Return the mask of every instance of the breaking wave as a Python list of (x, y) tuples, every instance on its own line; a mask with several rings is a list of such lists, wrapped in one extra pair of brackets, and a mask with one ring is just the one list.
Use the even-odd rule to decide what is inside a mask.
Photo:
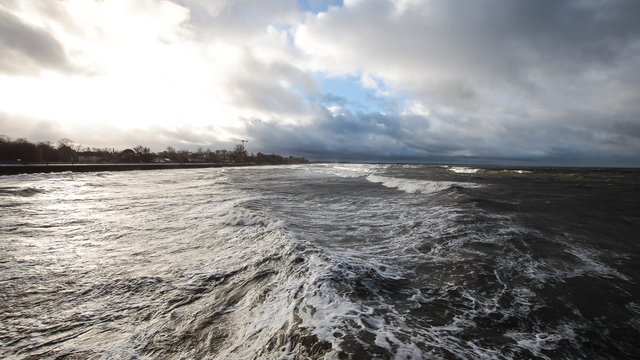
[(401, 178), (389, 177), (377, 175), (369, 175), (365, 178), (372, 183), (380, 183), (384, 186), (391, 188), (396, 188), (408, 193), (421, 194), (429, 194), (452, 188), (461, 187), (465, 188), (476, 187), (479, 185), (472, 183), (458, 182), (440, 181), (418, 180)]
[[(539, 181), (527, 182), (527, 173), (518, 174), (517, 185), (485, 170), (477, 183), (432, 180), (464, 178), (436, 166), (316, 165), (297, 166), (18, 176), (0, 179), (0, 230), (5, 241), (0, 243), (0, 358), (176, 359), (367, 359), (474, 358), (495, 359), (597, 358), (606, 353), (612, 358), (632, 358), (640, 347), (640, 301), (637, 294), (637, 246), (630, 236), (638, 230), (632, 210), (638, 208), (632, 191), (616, 198), (603, 209), (594, 189)], [(409, 194), (442, 194), (415, 197)]]

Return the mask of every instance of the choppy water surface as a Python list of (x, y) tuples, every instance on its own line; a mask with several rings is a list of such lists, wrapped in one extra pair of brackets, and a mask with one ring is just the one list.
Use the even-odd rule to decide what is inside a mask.
[(358, 165), (308, 165), (295, 166), (129, 172), (40, 174), (0, 177), (0, 357), (10, 359), (372, 359), (472, 359), (639, 358), (640, 348), (640, 171), (625, 169), (587, 169)]

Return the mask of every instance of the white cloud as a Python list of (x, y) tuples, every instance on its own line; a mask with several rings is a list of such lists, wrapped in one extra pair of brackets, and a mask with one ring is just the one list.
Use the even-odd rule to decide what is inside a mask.
[(367, 88), (377, 90), (378, 88), (378, 84), (370, 75), (366, 74), (365, 74), (361, 76), (360, 82), (364, 88)]
[[(430, 154), (481, 156), (532, 156), (603, 152), (628, 156), (640, 153), (640, 73), (640, 4), (615, 0), (605, 3), (489, 0), (480, 4), (472, 1), (414, 0), (357, 0), (308, 2), (312, 12), (300, 13), (297, 1), (263, 0), (213, 1), (197, 0), (85, 1), (11, 0), (0, 6), (0, 112), (13, 137), (42, 134), (32, 130), (44, 123), (78, 142), (121, 139), (122, 144), (151, 142), (154, 136), (170, 145), (196, 146), (229, 138), (253, 136), (251, 144), (278, 145), (258, 138), (270, 126), (299, 139), (285, 143), (317, 146), (328, 151), (337, 146), (343, 154), (368, 149), (374, 154), (426, 156)], [(365, 93), (374, 93), (386, 113), (352, 113), (343, 107), (327, 108), (321, 105), (358, 103), (344, 94), (322, 94), (322, 79), (326, 77), (354, 78)], [(30, 123), (21, 134), (15, 120)], [(349, 141), (339, 142), (343, 133), (350, 133)]]
[[(238, 41), (233, 37), (210, 38), (204, 42), (198, 39), (210, 31), (190, 25), (190, 9), (168, 1), (96, 1), (71, 0), (55, 4), (58, 17), (50, 17), (51, 7), (46, 8), (39, 2), (23, 2), (12, 12), (18, 17), (48, 31), (49, 36), (63, 45), (68, 61), (79, 70), (70, 75), (43, 66), (38, 77), (3, 75), (0, 90), (3, 112), (38, 121), (56, 121), (64, 132), (91, 124), (92, 131), (111, 132), (116, 130), (126, 134), (144, 133), (151, 128), (176, 126), (185, 123), (209, 133), (212, 139), (230, 137), (243, 128), (242, 118), (273, 117), (274, 109), (247, 106), (246, 100), (257, 83), (279, 91), (282, 99), (297, 92), (291, 86), (278, 84), (277, 78), (291, 76), (309, 92), (313, 92), (314, 82), (293, 69), (284, 69), (289, 50), (286, 32), (269, 26)], [(211, 16), (225, 16), (235, 5), (230, 2), (213, 7)], [(275, 111), (284, 112), (296, 104), (290, 101)], [(253, 10), (260, 11), (263, 7), (259, 6)]]
[[(329, 74), (360, 74), (363, 87), (374, 89), (378, 87), (377, 79), (409, 93), (412, 105), (418, 102), (431, 109), (432, 130), (443, 129), (432, 136), (449, 137), (473, 134), (484, 140), (471, 145), (465, 153), (485, 156), (511, 152), (509, 146), (517, 145), (521, 154), (550, 154), (554, 147), (570, 147), (595, 151), (604, 149), (605, 138), (617, 138), (615, 132), (603, 137), (598, 132), (616, 131), (591, 124), (592, 119), (599, 118), (606, 122), (612, 117), (637, 122), (629, 113), (639, 114), (637, 106), (631, 104), (631, 99), (639, 99), (637, 68), (640, 57), (640, 36), (631, 29), (640, 30), (637, 6), (629, 3), (592, 4), (589, 10), (570, 2), (515, 3), (507, 1), (491, 1), (479, 4), (473, 2), (373, 0), (346, 2), (343, 8), (333, 9), (322, 16), (310, 17), (296, 31), (296, 45), (312, 57), (311, 68)], [(627, 148), (628, 153), (638, 152), (637, 144)], [(566, 133), (566, 137), (555, 136), (553, 132)], [(582, 116), (585, 111), (595, 114), (586, 118)], [(538, 130), (529, 129), (532, 122)], [(627, 138), (627, 144), (638, 143)]]
[(403, 114), (408, 115), (413, 114), (422, 116), (427, 117), (429, 116), (431, 112), (421, 103), (417, 101), (411, 101), (408, 105), (406, 109), (404, 110)]

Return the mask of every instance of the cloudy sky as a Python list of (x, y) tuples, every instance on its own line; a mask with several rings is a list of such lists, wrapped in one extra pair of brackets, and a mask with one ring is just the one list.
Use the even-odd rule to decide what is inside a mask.
[(70, 138), (84, 146), (126, 148), (141, 144), (159, 152), (167, 147), (230, 149), (241, 139), (248, 139), (247, 151), (302, 156), (317, 160), (394, 161), (640, 166), (640, 2), (611, 0), (537, 1), (489, 0), (477, 1), (417, 0), (1, 0), (0, 5), (0, 134), (36, 141)]

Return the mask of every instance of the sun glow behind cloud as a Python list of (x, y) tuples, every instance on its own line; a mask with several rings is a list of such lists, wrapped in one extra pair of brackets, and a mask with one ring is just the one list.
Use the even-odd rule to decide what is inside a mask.
[(69, 132), (78, 127), (109, 131), (116, 129), (124, 132), (159, 127), (171, 127), (185, 122), (194, 127), (215, 127), (218, 136), (228, 136), (226, 132), (240, 124), (230, 121), (241, 115), (250, 115), (229, 105), (230, 100), (220, 80), (225, 78), (224, 74), (234, 70), (243, 50), (223, 42), (205, 44), (197, 43), (188, 25), (189, 10), (170, 2), (66, 1), (64, 17), (73, 21), (65, 23), (56, 18), (48, 19), (42, 9), (25, 7), (20, 13), (25, 21), (43, 28), (49, 28), (54, 36), (66, 45), (68, 59), (72, 72), (66, 73), (45, 69), (37, 77), (23, 76), (4, 76), (2, 91), (3, 104), (2, 111), (42, 119), (52, 119), (60, 122)]
[(516, 3), (502, 0), (490, 0), (481, 6), (471, 1), (359, 0), (248, 0), (211, 2), (202, 0), (81, 1), (9, 0), (0, 6), (0, 125), (4, 134), (36, 141), (68, 137), (86, 145), (128, 147), (142, 143), (158, 150), (167, 145), (191, 148), (220, 144), (231, 138), (249, 138), (255, 151), (276, 151), (328, 158), (362, 157), (365, 150), (372, 160), (380, 157), (425, 159), (464, 156), (471, 158), (536, 159), (575, 156), (632, 157), (640, 153), (640, 77), (636, 71), (640, 64), (640, 18), (637, 5), (615, 0), (605, 4), (577, 2)]

